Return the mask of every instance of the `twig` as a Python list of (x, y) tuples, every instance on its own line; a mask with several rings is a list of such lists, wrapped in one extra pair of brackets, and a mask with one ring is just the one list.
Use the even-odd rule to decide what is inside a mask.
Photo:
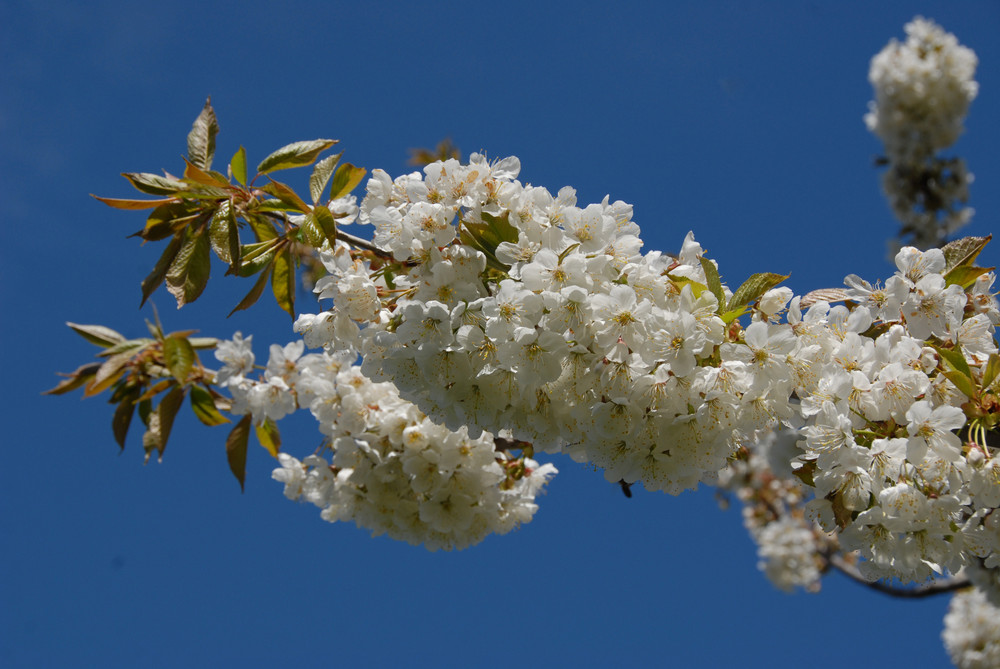
[(856, 566), (847, 562), (841, 555), (833, 554), (827, 557), (828, 563), (849, 578), (867, 587), (890, 596), (902, 598), (919, 598), (928, 597), (955, 591), (970, 586), (968, 578), (955, 576), (910, 588), (903, 588), (894, 586), (878, 581), (870, 581), (864, 578)]

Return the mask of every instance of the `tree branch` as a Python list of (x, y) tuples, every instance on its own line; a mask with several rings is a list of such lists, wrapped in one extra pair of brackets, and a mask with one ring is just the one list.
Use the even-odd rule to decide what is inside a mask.
[(910, 588), (897, 587), (878, 581), (870, 581), (864, 578), (856, 566), (848, 562), (841, 555), (833, 554), (827, 557), (828, 564), (849, 578), (867, 587), (887, 595), (900, 598), (919, 598), (928, 597), (955, 591), (970, 586), (968, 578), (955, 576)]

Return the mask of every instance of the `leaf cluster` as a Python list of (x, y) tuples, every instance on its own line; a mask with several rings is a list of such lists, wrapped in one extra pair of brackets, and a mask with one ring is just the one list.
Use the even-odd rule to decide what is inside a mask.
[[(258, 276), (252, 288), (230, 313), (245, 309), (256, 303), (269, 283), (278, 305), (294, 319), (296, 272), (302, 257), (309, 257), (326, 244), (333, 245), (338, 237), (337, 215), (324, 204), (347, 195), (363, 180), (367, 170), (341, 161), (342, 152), (317, 161), (321, 153), (339, 142), (328, 138), (290, 143), (265, 157), (258, 165), (254, 177), (248, 178), (246, 150), (241, 146), (230, 160), (226, 175), (211, 169), (219, 126), (209, 99), (189, 132), (182, 176), (133, 173), (123, 174), (135, 189), (156, 199), (118, 199), (93, 196), (110, 207), (127, 210), (152, 210), (143, 229), (133, 234), (148, 242), (168, 241), (156, 265), (141, 283), (143, 304), (164, 282), (179, 307), (196, 300), (203, 293), (210, 276), (212, 252), (228, 266), (226, 274), (244, 277)], [(302, 198), (288, 185), (269, 176), (287, 169), (315, 164), (309, 180), (309, 202)]]

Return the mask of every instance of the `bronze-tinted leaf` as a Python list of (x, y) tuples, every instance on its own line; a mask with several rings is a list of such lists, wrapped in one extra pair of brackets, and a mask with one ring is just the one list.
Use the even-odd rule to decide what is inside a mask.
[(149, 173), (122, 173), (136, 189), (148, 194), (155, 195), (171, 195), (188, 189), (187, 184), (170, 176), (161, 176)]
[[(174, 420), (182, 404), (185, 393), (183, 389), (175, 385), (164, 397), (150, 416), (149, 428), (144, 436), (144, 447), (147, 453), (146, 460), (154, 449), (159, 452), (159, 459), (162, 460), (162, 456), (168, 441)], [(155, 423), (156, 430), (153, 429)]]
[(314, 161), (322, 151), (336, 144), (339, 140), (317, 139), (315, 140), (295, 142), (281, 148), (267, 156), (257, 167), (257, 172), (263, 174), (285, 169), (308, 165)]
[(170, 267), (181, 248), (183, 241), (183, 236), (178, 233), (170, 242), (166, 248), (152, 271), (141, 283), (142, 294), (141, 307), (149, 297), (163, 281)]
[(240, 483), (241, 492), (244, 488), (248, 441), (251, 422), (251, 417), (248, 413), (234, 427), (226, 439), (226, 451), (228, 463), (233, 474)]
[(124, 372), (127, 364), (133, 357), (132, 352), (123, 352), (107, 359), (99, 368), (93, 378), (88, 384), (84, 393), (84, 397), (89, 397), (97, 394), (108, 388), (116, 382)]
[(991, 235), (984, 237), (967, 237), (953, 241), (945, 245), (942, 249), (945, 257), (946, 267), (945, 276), (957, 267), (965, 265), (971, 265), (982, 250), (991, 239)]
[(210, 169), (215, 150), (216, 136), (219, 130), (216, 116), (208, 98), (202, 110), (194, 122), (192, 128), (187, 137), (187, 151), (190, 162), (205, 170)]
[(271, 266), (269, 264), (261, 273), (253, 287), (249, 292), (231, 312), (227, 316), (232, 316), (236, 311), (243, 310), (248, 308), (258, 301), (268, 280)]
[(126, 392), (119, 402), (114, 413), (112, 421), (112, 429), (114, 437), (121, 449), (124, 449), (127, 433), (136, 408), (136, 401), (139, 396), (141, 390), (137, 387), (131, 387)]
[(126, 210), (140, 210), (154, 208), (161, 205), (176, 201), (172, 198), (168, 198), (148, 200), (119, 199), (115, 198), (104, 198), (91, 194), (91, 196), (103, 203), (114, 208)]
[(830, 288), (826, 289), (818, 289), (810, 292), (801, 298), (799, 306), (803, 309), (807, 309), (817, 303), (822, 302), (835, 303), (849, 299), (849, 295), (846, 289), (840, 288)]
[(95, 362), (80, 366), (77, 370), (69, 374), (60, 374), (66, 377), (55, 387), (49, 390), (43, 392), (43, 394), (58, 395), (64, 394), (80, 387), (89, 382), (96, 374), (102, 364)]
[(209, 238), (203, 228), (197, 229), (188, 228), (185, 233), (184, 243), (171, 264), (166, 274), (167, 289), (177, 300), (178, 308), (197, 299), (203, 291), (209, 279), (211, 261), (210, 256), (211, 250)]

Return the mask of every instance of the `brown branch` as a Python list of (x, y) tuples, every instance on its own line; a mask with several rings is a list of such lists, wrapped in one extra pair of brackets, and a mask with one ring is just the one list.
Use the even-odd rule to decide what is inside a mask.
[(869, 581), (862, 575), (855, 565), (849, 563), (841, 555), (834, 554), (827, 556), (828, 564), (849, 578), (860, 584), (887, 595), (900, 598), (923, 598), (956, 591), (969, 586), (970, 582), (967, 578), (954, 576), (918, 586), (909, 588), (905, 588), (894, 586), (878, 581)]

